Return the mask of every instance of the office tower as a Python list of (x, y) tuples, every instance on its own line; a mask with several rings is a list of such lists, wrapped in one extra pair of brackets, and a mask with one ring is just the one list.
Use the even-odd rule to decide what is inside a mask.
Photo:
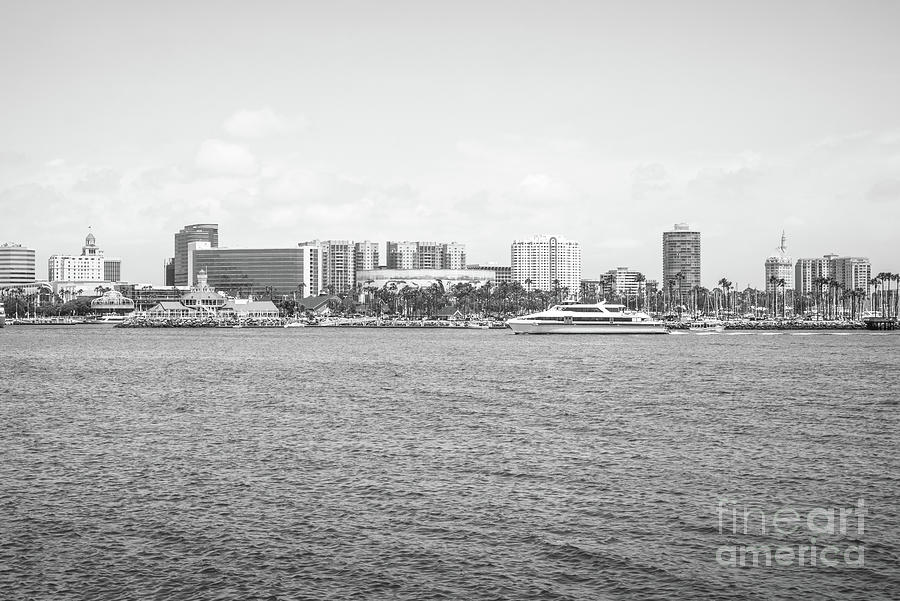
[(292, 296), (301, 297), (317, 295), (322, 291), (321, 249), (316, 245), (306, 245), (293, 248), (239, 249), (212, 247), (208, 241), (190, 242), (190, 281), (195, 283), (197, 274), (201, 269), (205, 270), (209, 286), (226, 293), (243, 297), (250, 295), (257, 297), (280, 296)]
[(164, 285), (174, 287), (175, 285), (174, 257), (166, 259), (164, 266)]
[(675, 224), (672, 231), (664, 232), (662, 240), (663, 250), (663, 280), (660, 284), (665, 287), (672, 285), (683, 291), (687, 291), (694, 287), (701, 285), (701, 237), (700, 232), (691, 230), (686, 223)]
[(122, 281), (121, 272), (121, 259), (105, 257), (103, 261), (103, 280), (110, 282), (118, 282)]
[(547, 235), (536, 235), (529, 239), (517, 240), (511, 244), (511, 264), (512, 278), (530, 290), (554, 291), (558, 289), (567, 289), (568, 296), (573, 297), (579, 293), (582, 276), (582, 254), (580, 244), (576, 241), (570, 241), (561, 236)]
[(211, 249), (219, 246), (218, 224), (193, 224), (184, 226), (174, 237), (174, 285), (181, 286), (188, 286), (193, 284), (188, 268), (188, 244), (192, 242), (208, 242)]
[(35, 251), (22, 245), (10, 243), (0, 244), (0, 287), (21, 285), (36, 282)]
[[(775, 254), (767, 258), (764, 265), (765, 273), (765, 288), (766, 292), (771, 292), (779, 288), (786, 290), (794, 290), (795, 269), (793, 261), (787, 253), (786, 244), (786, 237), (783, 231), (781, 239), (781, 244), (776, 250)], [(784, 280), (784, 287), (777, 282)]]

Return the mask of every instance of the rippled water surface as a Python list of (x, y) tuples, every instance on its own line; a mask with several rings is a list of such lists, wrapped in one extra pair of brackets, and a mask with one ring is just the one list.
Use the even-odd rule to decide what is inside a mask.
[[(684, 334), (659, 337), (527, 337), (500, 331), (294, 329), (290, 330), (122, 330), (100, 327), (16, 327), (0, 329), (0, 597), (6, 599), (670, 599), (888, 599), (900, 597), (900, 334)], [(864, 548), (864, 564), (723, 566), (716, 555), (724, 545), (810, 545), (810, 530), (731, 532), (731, 508), (753, 508), (765, 512), (854, 507), (863, 498), (867, 508), (864, 530), (820, 535), (816, 544)]]

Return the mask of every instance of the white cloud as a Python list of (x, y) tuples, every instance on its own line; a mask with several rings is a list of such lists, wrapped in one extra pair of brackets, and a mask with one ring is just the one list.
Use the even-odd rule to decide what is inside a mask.
[(208, 172), (222, 175), (245, 176), (255, 175), (258, 171), (258, 164), (253, 154), (242, 146), (213, 139), (203, 141), (196, 156), (195, 162), (198, 167)]
[(261, 138), (288, 134), (303, 129), (306, 121), (301, 117), (290, 119), (277, 113), (268, 106), (257, 110), (239, 110), (225, 120), (223, 124), (224, 130), (231, 136), (242, 138)]

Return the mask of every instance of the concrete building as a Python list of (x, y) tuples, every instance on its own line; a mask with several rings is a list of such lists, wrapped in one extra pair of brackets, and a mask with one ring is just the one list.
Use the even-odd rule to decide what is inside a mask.
[(388, 269), (414, 269), (416, 262), (416, 255), (418, 244), (414, 242), (394, 242), (388, 241), (386, 244), (386, 264)]
[(102, 248), (98, 246), (94, 235), (90, 232), (86, 237), (80, 256), (55, 254), (48, 259), (48, 280), (52, 282), (86, 281), (91, 282), (116, 282), (121, 281), (122, 260), (118, 258), (106, 257)]
[(526, 289), (552, 291), (558, 287), (567, 289), (569, 297), (574, 298), (580, 292), (582, 276), (582, 253), (580, 245), (577, 241), (570, 241), (561, 236), (549, 235), (536, 235), (529, 239), (517, 240), (511, 244), (511, 272), (512, 280), (521, 283)]
[(36, 282), (35, 251), (22, 245), (10, 243), (0, 244), (0, 287), (17, 286)]
[(371, 270), (379, 267), (379, 244), (375, 242), (365, 241), (360, 242), (356, 242), (354, 246), (354, 271), (357, 272), (361, 270)]
[(486, 264), (476, 264), (466, 265), (464, 269), (473, 270), (480, 270), (493, 271), (495, 275), (495, 283), (512, 282), (512, 270), (511, 266), (503, 266), (492, 263), (488, 263)]
[(414, 242), (400, 242), (388, 241), (386, 244), (387, 264), (388, 269), (463, 269), (466, 261), (465, 245), (454, 242), (449, 243), (424, 241)]
[(844, 257), (834, 254), (830, 254), (817, 258), (804, 258), (798, 259), (794, 268), (795, 285), (798, 293), (802, 295), (816, 294), (814, 280), (821, 278), (829, 278), (833, 279), (847, 290), (869, 290), (868, 283), (872, 276), (870, 260), (866, 257)]
[(118, 258), (111, 258), (105, 257), (103, 263), (104, 275), (103, 279), (110, 282), (117, 282), (122, 281), (121, 272), (121, 267), (122, 261)]
[(305, 245), (294, 248), (244, 249), (212, 248), (209, 242), (191, 242), (188, 256), (191, 282), (196, 282), (198, 272), (202, 269), (206, 271), (209, 286), (234, 296), (303, 296), (319, 294), (322, 289), (322, 271), (320, 247), (312, 245)]
[(767, 258), (764, 265), (765, 273), (765, 288), (766, 292), (771, 292), (777, 288), (783, 287), (776, 283), (780, 280), (784, 280), (783, 290), (794, 290), (795, 267), (792, 258), (787, 254), (786, 241), (786, 237), (783, 231), (781, 239), (781, 245), (776, 249), (776, 253)]
[(174, 280), (173, 285), (182, 286), (192, 285), (191, 274), (188, 269), (188, 245), (193, 242), (209, 242), (209, 248), (215, 248), (219, 247), (218, 224), (193, 224), (184, 226), (174, 237)]
[(345, 294), (352, 290), (355, 284), (355, 256), (356, 244), (350, 240), (313, 240), (298, 243), (302, 247), (317, 247), (320, 251), (322, 275), (322, 289), (331, 291), (336, 294)]
[(175, 286), (174, 258), (169, 258), (165, 260), (164, 269), (164, 282), (165, 286)]
[(847, 290), (868, 290), (868, 283), (871, 278), (871, 265), (868, 257), (834, 257), (829, 260), (829, 269), (833, 275), (832, 276), (837, 282)]
[(663, 233), (662, 242), (663, 266), (663, 279), (661, 283), (664, 287), (668, 287), (672, 282), (683, 291), (689, 290), (695, 286), (701, 286), (701, 234), (697, 231), (692, 231), (686, 223), (674, 224), (674, 229)]
[(442, 244), (441, 249), (441, 265), (443, 269), (464, 269), (466, 266), (466, 254), (465, 245), (454, 242)]
[(639, 279), (642, 275), (640, 272), (631, 270), (627, 267), (618, 267), (607, 272), (605, 280), (610, 284), (612, 293), (628, 297), (633, 297), (638, 295), (641, 290), (641, 283)]
[(821, 257), (819, 258), (802, 258), (797, 260), (794, 267), (794, 286), (797, 293), (803, 296), (815, 293), (815, 287), (813, 282), (817, 279), (831, 277), (828, 258)]

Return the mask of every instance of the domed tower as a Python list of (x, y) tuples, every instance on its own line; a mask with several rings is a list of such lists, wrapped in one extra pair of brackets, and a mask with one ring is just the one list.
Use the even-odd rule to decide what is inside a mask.
[(96, 238), (90, 230), (91, 229), (89, 226), (89, 232), (85, 239), (85, 244), (82, 249), (82, 256), (102, 256), (103, 254), (102, 250), (96, 245)]
[(765, 262), (765, 288), (767, 292), (771, 292), (777, 288), (782, 287), (779, 281), (784, 280), (783, 290), (794, 290), (794, 268), (792, 258), (787, 254), (786, 241), (786, 236), (783, 230), (781, 241), (781, 245), (776, 249), (776, 253), (768, 257)]

